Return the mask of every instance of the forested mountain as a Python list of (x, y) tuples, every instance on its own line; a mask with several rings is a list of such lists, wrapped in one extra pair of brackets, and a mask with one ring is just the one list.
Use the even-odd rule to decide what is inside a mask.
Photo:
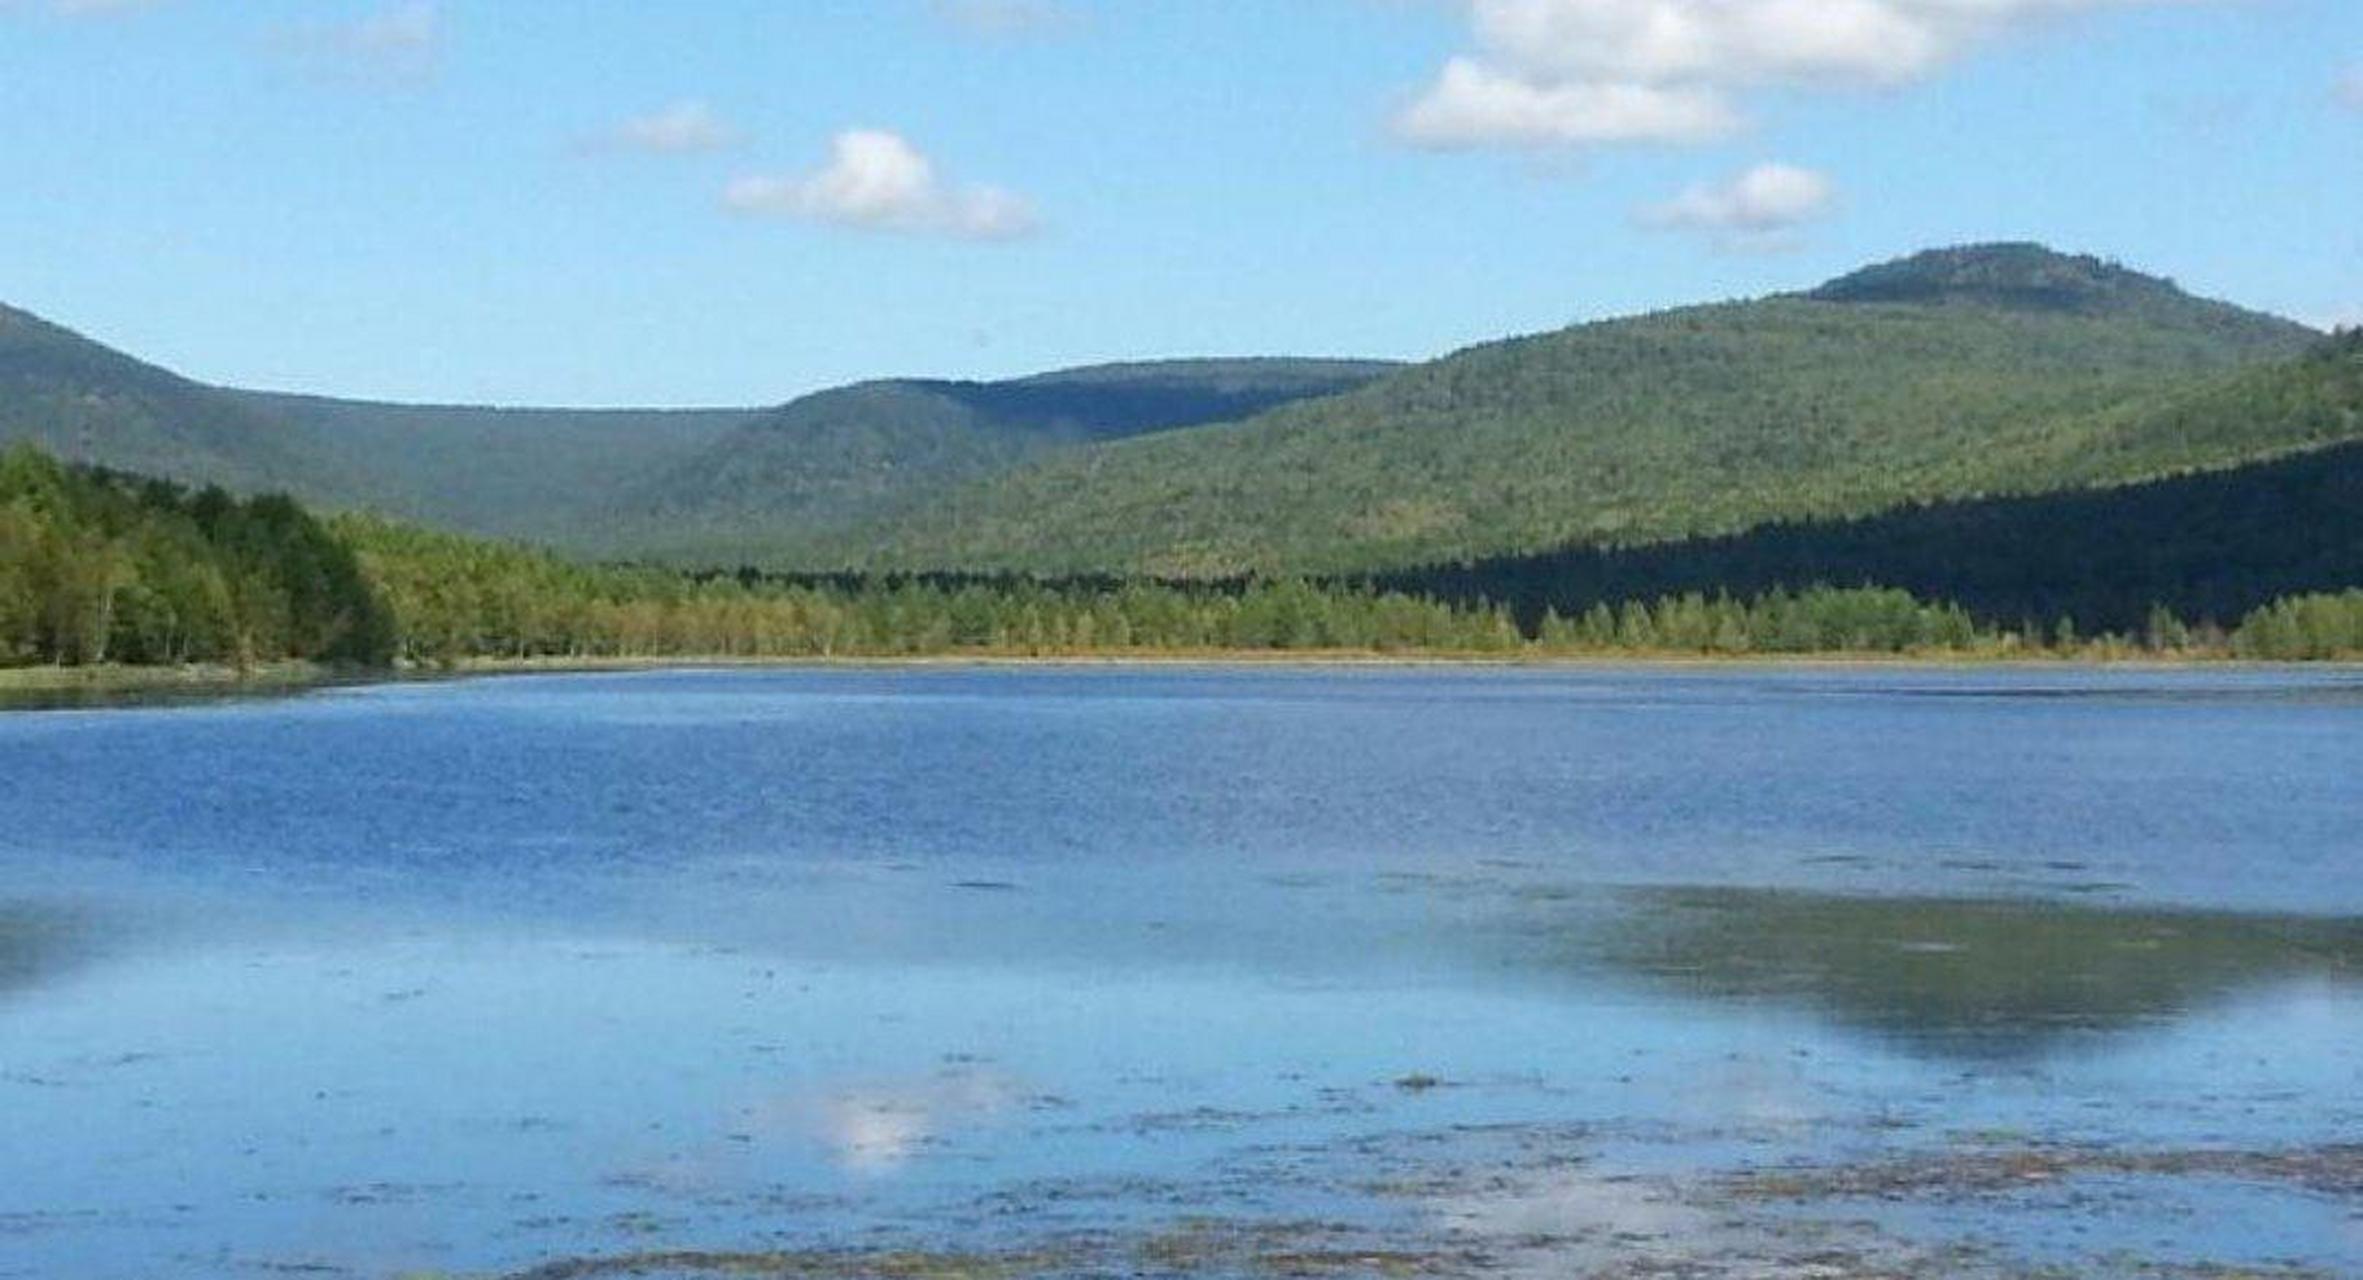
[(24, 444), (0, 450), (0, 666), (249, 664), (290, 658), (366, 666), (475, 659), (884, 656), (930, 654), (1188, 653), (1304, 649), (1465, 654), (2033, 653), (2111, 657), (2140, 650), (2319, 659), (2363, 654), (2363, 589), (2282, 597), (2248, 615), (2231, 635), (2195, 632), (2170, 610), (2154, 610), (2140, 634), (2109, 636), (1981, 623), (1965, 608), (1890, 588), (1860, 587), (1634, 597), (1572, 616), (1548, 613), (1523, 630), (1499, 603), (1304, 579), (1176, 583), (1109, 579), (783, 578), (584, 565), (523, 544), (488, 542), (349, 512), (323, 521), (285, 496), (246, 498), (62, 463)]
[(716, 561), (763, 555), (795, 557), (861, 520), (897, 520), (951, 486), (999, 474), (1021, 463), (1084, 446), (1199, 425), (1243, 419), (1278, 405), (1360, 387), (1396, 367), (1375, 361), (1236, 359), (1129, 363), (1074, 369), (1003, 382), (887, 380), (822, 391), (753, 418), (692, 456), (626, 492), (613, 511), (608, 549)]
[(120, 353), (25, 312), (0, 305), (0, 445), (25, 440), (62, 455), (165, 477), (229, 485), (247, 490), (274, 485), (329, 499), (350, 497), (350, 480), (272, 417), (237, 395), (199, 384)]
[(338, 505), (364, 505), (381, 513), (478, 534), (580, 546), (596, 531), (613, 495), (696, 454), (756, 413), (746, 409), (658, 410), (590, 410), (407, 405), (240, 391), (226, 394), (262, 414), (351, 477), (349, 499), (333, 493), (307, 494)]
[(80, 461), (241, 492), (281, 489), (328, 508), (363, 508), (475, 534), (528, 538), (581, 552), (731, 559), (752, 549), (806, 544), (860, 519), (889, 517), (937, 491), (1059, 451), (1174, 428), (1244, 418), (1280, 404), (1355, 388), (1396, 367), (1378, 362), (1273, 359), (1189, 360), (1096, 366), (995, 383), (897, 379), (828, 390), (771, 409), (613, 410), (391, 404), (211, 387), (139, 361), (26, 313), (0, 307), (0, 445), (23, 440)]
[(2092, 449), (2104, 456), (2130, 447), (2119, 442), (2175, 441), (2192, 448), (2231, 453), (2253, 439), (2339, 443), (2258, 462), (2114, 487), (1914, 505), (1863, 518), (1774, 522), (1731, 536), (1619, 548), (1588, 546), (1381, 573), (1374, 580), (1387, 588), (1508, 605), (1531, 627), (1547, 609), (1570, 617), (1605, 603), (1693, 591), (1751, 595), (1784, 586), (1876, 583), (1962, 604), (1984, 621), (2132, 632), (2160, 605), (2183, 618), (2229, 623), (2277, 596), (2363, 585), (2363, 329), (2335, 335), (2294, 360), (2242, 370), (2156, 410), (2124, 420)]
[(404, 405), (244, 391), (205, 385), (148, 364), (22, 311), (0, 307), (0, 445), (25, 441), (73, 459), (146, 475), (252, 493), (280, 489), (322, 506), (370, 508), (478, 533), (571, 541), (624, 486), (691, 454), (756, 412), (750, 409), (671, 411), (548, 410)]
[(1336, 396), (1285, 406), (1242, 424), (1094, 446), (962, 488), (801, 555), (801, 560), (877, 566), (1127, 570), (1179, 575), (1354, 569), (1592, 544), (1627, 544), (1739, 531), (1771, 520), (1868, 514), (1904, 503), (2127, 481), (2330, 441), (2352, 426), (2297, 417), (2173, 411), (2196, 393), (2238, 398), (2237, 385), (2202, 390), (2244, 365), (2295, 355), (2321, 335), (2291, 322), (2190, 296), (2164, 280), (2023, 244), (1936, 251), (1846, 276), (1809, 293), (1677, 310), (1479, 346)]
[(1803, 293), (1674, 310), (1483, 345), (1416, 367), (1352, 361), (1204, 360), (1101, 366), (1002, 382), (891, 380), (828, 390), (768, 410), (594, 411), (388, 405), (208, 388), (16, 311), (0, 310), (0, 443), (26, 438), (67, 456), (247, 493), (281, 488), (307, 501), (611, 557), (790, 567), (1121, 572), (1177, 577), (1366, 571), (1738, 534), (1770, 523), (1862, 517), (1914, 504), (2115, 485), (2363, 437), (2354, 416), (2286, 362), (2320, 337), (2301, 325), (2188, 295), (2167, 280), (2025, 244), (1942, 249), (1855, 272)]
[(2179, 618), (2228, 624), (2278, 596), (2363, 586), (2363, 331), (2331, 340), (2305, 358), (2238, 377), (2161, 415), (2189, 439), (2205, 439), (2233, 414), (2252, 431), (2262, 422), (2281, 435), (2336, 435), (2351, 442), (2256, 463), (2117, 487), (1909, 507), (1862, 519), (1774, 523), (1727, 537), (1615, 549), (1584, 547), (1381, 574), (1377, 585), (1450, 599), (1507, 604), (1531, 627), (1547, 609), (1568, 618), (1622, 600), (1694, 592), (1750, 596), (1784, 586), (1875, 583), (1961, 604), (1987, 623), (2132, 632), (2146, 627), (2151, 610), (2162, 606)]

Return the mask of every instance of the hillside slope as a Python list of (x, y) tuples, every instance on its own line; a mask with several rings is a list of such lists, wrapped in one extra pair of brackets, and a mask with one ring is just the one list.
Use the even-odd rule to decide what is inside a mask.
[(757, 413), (750, 409), (600, 410), (407, 405), (240, 391), (226, 394), (289, 431), (313, 456), (331, 459), (351, 480), (357, 503), (402, 518), (470, 533), (578, 546), (597, 541), (598, 519), (615, 494), (693, 456)]
[(1005, 472), (1021, 463), (1082, 446), (1248, 417), (1279, 405), (1361, 387), (1398, 366), (1366, 361), (1231, 358), (1099, 365), (1001, 382), (886, 380), (827, 390), (764, 413), (622, 495), (611, 510), (614, 549), (668, 551), (693, 558), (785, 552), (826, 542), (854, 521), (898, 519), (951, 486)]
[(353, 481), (269, 415), (237, 397), (140, 361), (25, 312), (0, 305), (0, 445), (30, 441), (64, 457), (179, 480), (251, 489), (282, 487), (329, 499), (351, 498)]
[(2296, 360), (2233, 375), (2153, 414), (2139, 433), (2194, 441), (2235, 440), (2260, 434), (2345, 441), (2263, 461), (2115, 487), (1915, 506), (1854, 520), (1781, 522), (1732, 536), (1621, 549), (1577, 548), (1382, 574), (1376, 581), (1389, 589), (1510, 606), (1529, 627), (1548, 609), (1571, 618), (1599, 605), (1692, 592), (1748, 597), (1779, 587), (1875, 583), (1959, 603), (1984, 620), (2014, 626), (2031, 619), (2047, 629), (2067, 618), (2084, 630), (2138, 631), (2156, 605), (2188, 618), (2230, 623), (2278, 596), (2363, 586), (2363, 330), (2330, 340)]
[(819, 548), (810, 562), (889, 567), (1119, 569), (1199, 576), (1249, 570), (1339, 571), (1594, 543), (1637, 543), (1739, 530), (1774, 519), (1865, 514), (1907, 502), (2116, 482), (2271, 453), (2316, 439), (2295, 424), (2210, 419), (2203, 431), (2158, 415), (2161, 406), (2228, 370), (2297, 353), (2321, 335), (2292, 322), (2189, 296), (2167, 282), (2102, 262), (2018, 244), (1936, 251), (1838, 279), (1811, 293), (1678, 310), (1479, 346), (1331, 398), (1287, 406), (1242, 424), (1111, 444), (1033, 464)]
[(672, 411), (551, 410), (386, 404), (213, 387), (159, 368), (20, 310), (0, 306), (0, 444), (31, 442), (64, 457), (130, 472), (251, 493), (279, 489), (323, 507), (366, 507), (480, 534), (574, 541), (612, 494), (706, 445), (757, 412), (751, 409)]
[(1066, 449), (1253, 415), (1281, 404), (1356, 388), (1397, 367), (1380, 362), (1272, 359), (1194, 360), (1104, 365), (1000, 382), (894, 380), (830, 389), (770, 409), (610, 410), (392, 404), (212, 387), (145, 363), (27, 313), (0, 307), (0, 445), (29, 441), (73, 460), (244, 492), (280, 489), (324, 508), (364, 508), (472, 534), (534, 539), (578, 552), (724, 558), (836, 536), (851, 522), (894, 517), (941, 491)]

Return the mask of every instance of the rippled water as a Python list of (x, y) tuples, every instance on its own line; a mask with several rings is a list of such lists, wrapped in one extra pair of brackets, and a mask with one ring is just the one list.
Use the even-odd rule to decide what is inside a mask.
[(2212, 1263), (2363, 1272), (2363, 946), (2363, 679), (2342, 671), (1052, 669), (706, 672), (520, 678), (334, 690), (283, 701), (0, 716), (0, 1276), (502, 1273), (558, 1260), (697, 1249), (1023, 1251), (1045, 1268), (1273, 1272), (1329, 1243), (1323, 1267), (1552, 1275), (1639, 1264), (1773, 1275), (1837, 1257), (1963, 1271), (2056, 1265), (2117, 1275)]

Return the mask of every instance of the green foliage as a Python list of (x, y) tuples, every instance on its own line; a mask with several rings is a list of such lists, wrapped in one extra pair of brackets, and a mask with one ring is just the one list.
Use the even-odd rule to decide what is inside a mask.
[[(2363, 584), (2363, 441), (2317, 449), (2223, 470), (2190, 473), (2136, 485), (1912, 507), (1860, 519), (1772, 523), (1728, 537), (1619, 548), (1584, 547), (1387, 572), (1370, 577), (1371, 585), (1450, 600), (1482, 600), (1507, 605), (1524, 621), (1550, 610), (1573, 616), (1602, 601), (1695, 591), (1756, 594), (1784, 584), (1876, 582), (1963, 605), (1983, 620), (2049, 625), (2064, 615), (2100, 630), (2172, 637), (2185, 623), (2228, 624), (2276, 597)], [(2349, 358), (2342, 370), (2313, 357), (2290, 367), (2291, 378), (2317, 391), (2347, 381), (2343, 412), (2363, 410), (2363, 359)], [(2313, 405), (2337, 406), (2326, 391)]]
[(749, 409), (677, 410), (536, 409), (392, 404), (230, 391), (230, 398), (271, 420), (277, 430), (319, 460), (326, 479), (289, 486), (306, 499), (337, 507), (363, 507), (396, 517), (492, 537), (525, 538), (579, 547), (597, 541), (603, 510), (619, 492), (707, 447), (754, 415)]
[(1708, 655), (1887, 654), (1999, 652), (2021, 647), (2016, 637), (1980, 628), (1957, 606), (1925, 603), (1900, 590), (1816, 588), (1801, 592), (1775, 591), (1748, 600), (1694, 593), (1595, 606), (1573, 619), (1546, 612), (1537, 632), (1536, 649), (1547, 654), (1614, 653), (1670, 653)]
[(26, 313), (0, 306), (0, 446), (28, 442), (62, 456), (198, 483), (218, 483), (242, 490), (294, 485), (325, 494), (343, 485), (333, 466), (316, 457), (269, 418), (229, 395), (125, 356)]
[[(1322, 651), (1496, 655), (2007, 654), (2042, 650), (2105, 657), (2136, 651), (2193, 652), (2205, 646), (2170, 610), (2153, 610), (2143, 635), (2082, 638), (2065, 618), (2049, 633), (1980, 627), (1964, 609), (1881, 588), (1774, 590), (1748, 598), (1697, 592), (1596, 603), (1576, 616), (1545, 612), (1527, 635), (1506, 608), (1295, 579), (1183, 584), (1128, 580), (699, 577), (651, 568), (585, 566), (524, 545), (489, 542), (350, 513), (323, 524), (285, 496), (246, 499), (62, 464), (28, 447), (0, 453), (0, 664), (250, 662), (286, 658), (364, 663), (450, 664), (480, 658), (764, 658)], [(2251, 615), (2230, 642), (2242, 657), (2301, 659), (2363, 656), (2363, 591), (2288, 599)]]
[(1360, 386), (1391, 367), (1377, 362), (1257, 359), (1107, 365), (1003, 382), (891, 381), (826, 391), (775, 409), (649, 410), (532, 409), (376, 403), (208, 387), (144, 363), (25, 313), (0, 306), (0, 445), (26, 441), (66, 458), (248, 493), (279, 489), (326, 507), (369, 510), (481, 535), (537, 540), (593, 553), (731, 560), (742, 548), (815, 538), (866, 518), (886, 518), (940, 488), (1093, 442), (1247, 416), (1278, 404)]
[(1295, 579), (1218, 588), (1130, 582), (1048, 583), (1025, 580), (946, 582), (889, 579), (807, 583), (732, 576), (697, 578), (652, 568), (587, 568), (532, 549), (429, 532), (364, 516), (340, 516), (334, 522), (396, 619), (394, 653), (404, 661), (444, 665), (471, 658), (879, 657), (966, 653), (1022, 655), (1303, 650), (1494, 653), (1515, 651), (1523, 642), (1505, 614), (1485, 607), (1455, 608), (1391, 593), (1323, 589)]
[(392, 620), (368, 585), (352, 552), (292, 500), (273, 495), (241, 501), (216, 488), (194, 493), (170, 483), (63, 465), (26, 445), (0, 452), (0, 664), (40, 662), (166, 664), (205, 661), (247, 663), (282, 658), (380, 664), (392, 655)]
[(2279, 661), (2363, 659), (2363, 589), (2352, 589), (2334, 594), (2312, 594), (2284, 599), (2259, 608), (2244, 619), (2231, 638), (2234, 653), (2246, 658)]
[(2318, 412), (2293, 384), (2237, 376), (2241, 366), (2295, 355), (2318, 336), (2298, 325), (2186, 296), (2164, 281), (2020, 246), (2000, 246), (1897, 269), (1896, 278), (1805, 295), (1679, 310), (1480, 346), (1340, 395), (1288, 405), (1247, 422), (1099, 445), (940, 495), (894, 519), (783, 553), (806, 563), (1218, 575), (1245, 571), (1336, 572), (1582, 545), (1626, 545), (1733, 532), (1772, 520), (1863, 515), (1919, 500), (2064, 489), (2226, 464), (2356, 434), (2353, 417)]
[(1368, 383), (1393, 367), (1366, 361), (1250, 359), (1172, 361), (1099, 366), (994, 383), (911, 380), (870, 382), (816, 393), (754, 418), (709, 446), (629, 487), (604, 514), (606, 530), (579, 538), (608, 551), (707, 563), (734, 561), (787, 546), (814, 546), (856, 524), (902, 520), (947, 489), (1090, 445), (1245, 418), (1280, 404), (1345, 391)]
[(1853, 303), (1952, 304), (2148, 317), (2170, 324), (2216, 319), (2226, 339), (2236, 342), (2257, 332), (2246, 312), (2219, 304), (2202, 304), (2198, 311), (2171, 280), (2146, 275), (2094, 256), (2061, 254), (2035, 243), (2017, 242), (1941, 248), (1867, 267), (1826, 283), (1806, 295), (1822, 301)]

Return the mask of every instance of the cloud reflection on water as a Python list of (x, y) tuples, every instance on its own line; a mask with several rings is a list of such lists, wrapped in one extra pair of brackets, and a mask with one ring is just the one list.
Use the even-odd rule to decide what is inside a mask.
[(821, 1142), (837, 1165), (859, 1175), (882, 1176), (894, 1173), (921, 1154), (965, 1130), (981, 1126), (1022, 1107), (1028, 1096), (1016, 1078), (994, 1071), (957, 1069), (926, 1079), (841, 1086), (781, 1098), (760, 1111), (766, 1127), (786, 1130)]

